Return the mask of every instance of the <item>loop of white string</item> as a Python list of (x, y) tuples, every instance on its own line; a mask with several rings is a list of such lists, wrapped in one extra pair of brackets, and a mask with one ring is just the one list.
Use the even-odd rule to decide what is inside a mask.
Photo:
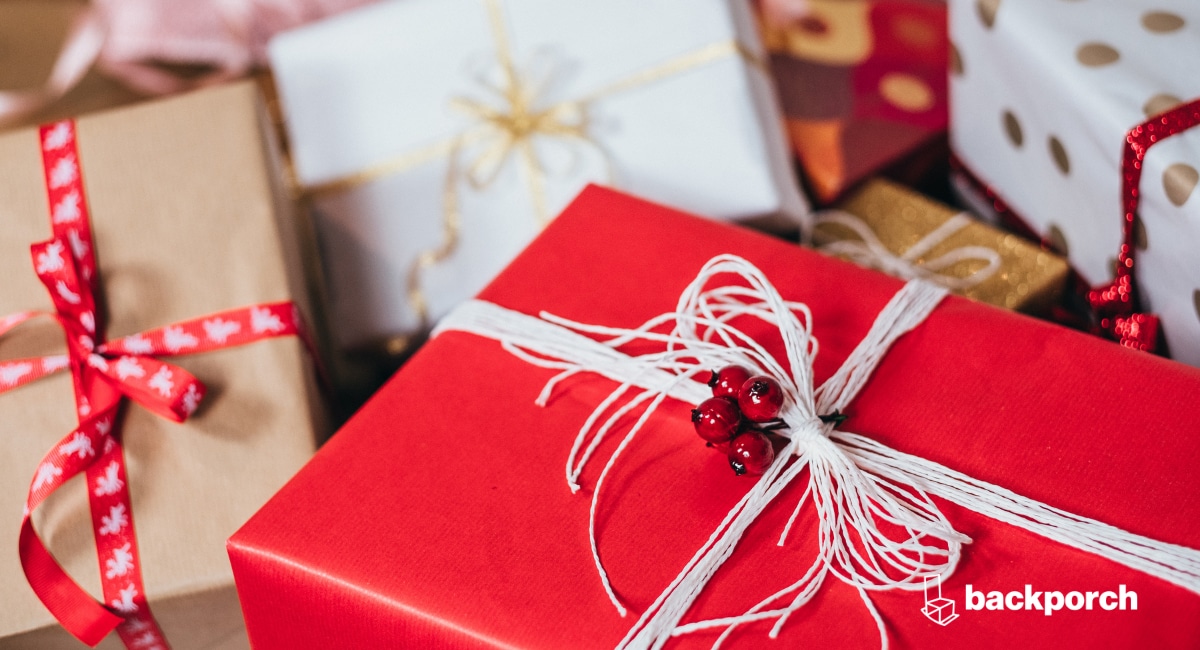
[[(955, 233), (971, 223), (972, 219), (964, 213), (956, 214), (927, 234), (899, 256), (886, 247), (867, 223), (855, 215), (839, 210), (828, 210), (815, 214), (815, 225), (836, 224), (854, 232), (860, 238), (836, 240), (818, 247), (821, 251), (847, 258), (862, 266), (873, 268), (902, 279), (922, 279), (952, 290), (960, 290), (979, 285), (999, 271), (1001, 260), (999, 253), (987, 247), (975, 245), (961, 246), (922, 263), (917, 261)], [(959, 263), (968, 260), (982, 261), (987, 263), (964, 277), (954, 277), (941, 272)]]
[[(791, 615), (810, 601), (830, 575), (857, 589), (887, 648), (886, 626), (868, 596), (871, 591), (897, 589), (918, 591), (929, 577), (946, 578), (955, 570), (968, 537), (954, 530), (931, 497), (939, 497), (989, 517), (1153, 575), (1200, 594), (1200, 551), (1147, 538), (1043, 504), (854, 433), (839, 431), (819, 417), (848, 407), (894, 341), (923, 322), (947, 291), (920, 280), (910, 281), (881, 311), (871, 329), (834, 375), (816, 389), (811, 366), (819, 347), (811, 331), (812, 314), (804, 304), (785, 301), (757, 268), (741, 258), (724, 254), (710, 260), (683, 293), (675, 310), (658, 316), (633, 329), (582, 324), (545, 313), (533, 317), (480, 301), (466, 303), (439, 324), (433, 335), (453, 329), (497, 340), (507, 351), (536, 366), (558, 370), (536, 401), (542, 406), (562, 380), (584, 372), (599, 374), (618, 384), (585, 421), (574, 442), (566, 466), (567, 484), (577, 492), (583, 469), (619, 421), (640, 409), (640, 413), (605, 463), (592, 492), (589, 525), (593, 557), (603, 588), (622, 617), (627, 612), (611, 585), (596, 543), (596, 515), (604, 479), (658, 406), (668, 397), (696, 405), (711, 394), (704, 382), (709, 370), (735, 363), (778, 380), (786, 395), (781, 417), (789, 427), (778, 432), (789, 439), (777, 459), (724, 518), (696, 554), (633, 625), (618, 648), (660, 648), (672, 637), (704, 629), (725, 628), (713, 646), (719, 647), (739, 625), (773, 619), (772, 639)], [(789, 485), (807, 471), (808, 483), (778, 540), (781, 547), (802, 508), (810, 502), (819, 519), (819, 552), (798, 580), (738, 615), (680, 625), (682, 618), (753, 522)], [(779, 332), (786, 353), (783, 365), (743, 328), (757, 318)], [(622, 347), (652, 342), (655, 352), (627, 354)], [(734, 282), (712, 283), (717, 276), (736, 276)]]

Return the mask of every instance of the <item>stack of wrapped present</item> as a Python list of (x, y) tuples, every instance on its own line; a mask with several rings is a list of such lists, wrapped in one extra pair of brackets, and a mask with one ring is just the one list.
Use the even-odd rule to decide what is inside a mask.
[(1187, 65), (1200, 59), (1200, 11), (1186, 2), (987, 0), (272, 0), (16, 2), (0, 6), (0, 418), (8, 433), (0, 439), (0, 648), (217, 649), (371, 648), (1016, 647), (1193, 648), (1200, 644), (1200, 440), (1200, 226), (1195, 218), (1200, 98)]

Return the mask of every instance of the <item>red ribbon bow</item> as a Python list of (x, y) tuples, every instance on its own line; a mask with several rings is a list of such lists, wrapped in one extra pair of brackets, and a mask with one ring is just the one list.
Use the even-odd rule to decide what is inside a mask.
[[(30, 488), (20, 536), (20, 557), (31, 588), (67, 631), (88, 645), (94, 646), (115, 628), (127, 647), (151, 650), (168, 646), (145, 598), (120, 434), (115, 424), (122, 397), (128, 397), (156, 414), (179, 423), (195, 412), (205, 392), (203, 384), (182, 368), (163, 362), (158, 357), (204, 352), (280, 336), (298, 335), (307, 342), (299, 312), (292, 302), (264, 304), (227, 311), (106, 342), (95, 295), (97, 272), (73, 122), (64, 121), (42, 127), (40, 135), (54, 238), (31, 247), (36, 273), (51, 295), (57, 320), (66, 334), (67, 354), (0, 363), (0, 393), (64, 369), (72, 371), (79, 425), (43, 457)], [(104, 603), (97, 602), (68, 575), (48, 551), (34, 529), (30, 515), (49, 495), (78, 473), (85, 473), (101, 573)], [(0, 335), (35, 316), (40, 312), (24, 312), (0, 319)]]
[(1087, 298), (1097, 317), (1097, 326), (1102, 333), (1128, 347), (1152, 352), (1159, 351), (1159, 316), (1139, 311), (1134, 278), (1134, 232), (1140, 198), (1140, 180), (1145, 156), (1152, 145), (1200, 124), (1200, 100), (1195, 100), (1160, 114), (1132, 128), (1126, 135), (1122, 163), (1122, 243), (1119, 249), (1115, 279), (1107, 285), (1089, 290)]

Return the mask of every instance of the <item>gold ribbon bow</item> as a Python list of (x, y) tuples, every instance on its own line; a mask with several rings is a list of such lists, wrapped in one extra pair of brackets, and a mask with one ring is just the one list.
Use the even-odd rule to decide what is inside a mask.
[[(736, 40), (715, 43), (642, 70), (579, 97), (539, 107), (542, 85), (519, 73), (515, 63), (500, 0), (483, 0), (488, 14), (498, 63), (503, 74), (500, 88), (484, 83), (501, 100), (495, 104), (469, 97), (452, 97), (450, 105), (470, 119), (469, 126), (454, 136), (428, 146), (413, 150), (345, 177), (299, 189), (302, 197), (312, 198), (337, 193), (446, 157), (449, 162), (443, 186), (443, 242), (436, 248), (422, 252), (413, 263), (408, 280), (408, 298), (423, 327), (428, 324), (428, 308), (421, 286), (421, 273), (451, 255), (458, 245), (460, 222), (458, 189), (464, 178), (476, 191), (490, 186), (510, 159), (518, 160), (531, 195), (536, 218), (543, 226), (548, 219), (545, 188), (548, 172), (534, 148), (534, 137), (578, 140), (601, 152), (608, 164), (610, 183), (613, 179), (611, 160), (590, 132), (588, 114), (591, 103), (639, 87), (651, 84), (731, 56), (738, 56), (765, 71), (765, 64)], [(402, 337), (388, 346), (393, 352), (407, 347), (408, 339)], [(468, 147), (479, 149), (471, 160), (462, 160)]]

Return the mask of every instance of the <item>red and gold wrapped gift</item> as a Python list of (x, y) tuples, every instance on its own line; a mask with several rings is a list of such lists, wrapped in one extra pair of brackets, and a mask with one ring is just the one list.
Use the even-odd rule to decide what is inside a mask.
[(772, 56), (771, 67), (781, 96), (792, 146), (818, 203), (829, 203), (861, 180), (932, 144), (948, 125), (946, 73), (949, 49), (945, 0), (759, 0), (764, 40)]
[(0, 458), (0, 509), (14, 516), (0, 543), (13, 551), (0, 567), (5, 592), (0, 610), (0, 638), (19, 647), (73, 647), (69, 634), (92, 646), (116, 630), (103, 647), (166, 648), (234, 647), (245, 642), (221, 542), (311, 454), (325, 424), (302, 314), (308, 310), (295, 223), (286, 200), (269, 123), (254, 85), (246, 83), (172, 100), (21, 131), (0, 138), (0, 248), (5, 287), (0, 294), (0, 359), (0, 417), (8, 431)]
[[(610, 434), (598, 443), (573, 492), (563, 471), (578, 432), (619, 383), (539, 354), (518, 356), (493, 338), (444, 328), (229, 542), (230, 553), (251, 640), (258, 649), (346, 647), (615, 648), (758, 481), (732, 473), (725, 456), (705, 447), (690, 423), (690, 403), (668, 398), (639, 426), (639, 409), (618, 417)], [(1146, 647), (1193, 648), (1200, 639), (1200, 600), (1194, 573), (1200, 526), (1196, 503), (1199, 412), (1190, 399), (1200, 388), (1200, 371), (952, 295), (892, 345), (853, 401), (830, 424), (928, 465), (935, 463), (1013, 493), (1056, 509), (1052, 517), (1090, 518), (1129, 532), (1128, 539), (1180, 544), (1159, 558), (1190, 557), (1177, 566), (1138, 570), (991, 518), (938, 496), (929, 497), (953, 528), (973, 541), (961, 545), (957, 569), (923, 595), (919, 578), (906, 589), (873, 591), (867, 608), (861, 591), (830, 575), (770, 642), (773, 619), (737, 626), (725, 647), (800, 647), (879, 648), (881, 629), (893, 647)], [(895, 279), (767, 237), (697, 218), (607, 190), (589, 188), (478, 297), (523, 321), (596, 325), (578, 337), (597, 344), (685, 304), (694, 277), (716, 255), (735, 254), (755, 265), (787, 301), (807, 303), (819, 349), (812, 367), (814, 385), (824, 383), (849, 356), (902, 285)], [(800, 580), (822, 546), (821, 524), (801, 480), (786, 487), (749, 527), (684, 616), (683, 623), (743, 614), (763, 598)], [(968, 608), (966, 587), (990, 591), (1137, 592), (1137, 609), (996, 610)], [(596, 550), (626, 617), (614, 608), (598, 575), (589, 539), (590, 499), (605, 473), (594, 515)], [(745, 325), (741, 329), (784, 364), (780, 329)], [(672, 638), (666, 647), (712, 647), (721, 626)], [(638, 340), (629, 354), (660, 353), (665, 344)], [(783, 547), (778, 541), (798, 503), (803, 503)], [(959, 616), (951, 621), (945, 600), (955, 601)], [(940, 490), (930, 481), (901, 489)], [(620, 445), (619, 462), (603, 467)], [(1167, 575), (1187, 589), (1143, 571)]]

